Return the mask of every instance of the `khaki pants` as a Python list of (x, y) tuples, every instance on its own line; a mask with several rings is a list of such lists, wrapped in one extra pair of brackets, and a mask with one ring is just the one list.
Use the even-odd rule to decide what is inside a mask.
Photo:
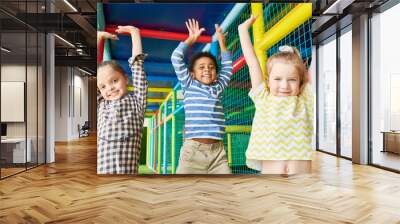
[(228, 165), (227, 157), (225, 152), (224, 145), (222, 141), (217, 143), (211, 144), (206, 144), (195, 141), (190, 139), (186, 139), (181, 149), (179, 163), (176, 172), (178, 174), (231, 174), (231, 171)]

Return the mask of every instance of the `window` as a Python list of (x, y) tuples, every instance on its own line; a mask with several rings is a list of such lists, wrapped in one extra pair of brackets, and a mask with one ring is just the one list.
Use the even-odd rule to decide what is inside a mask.
[[(46, 55), (45, 50), (45, 34), (38, 31), (4, 12), (0, 12), (0, 17), (10, 22), (1, 24), (0, 35), (0, 79), (1, 99), (0, 110), (2, 115), (7, 115), (10, 119), (5, 116), (1, 118), (2, 126), (7, 125), (7, 132), (2, 134), (2, 143), (0, 146), (0, 178), (4, 178), (11, 175), (18, 173), (45, 163), (45, 70), (44, 68)], [(45, 1), (24, 2), (20, 1), (7, 1), (2, 6), (18, 7), (20, 10), (18, 16), (24, 16), (24, 13), (40, 13)], [(4, 96), (14, 95), (11, 99), (15, 101), (14, 110), (10, 110), (10, 103), (4, 102)]]
[(340, 145), (340, 151), (341, 156), (352, 158), (352, 37), (351, 26), (342, 31), (340, 38)]
[(328, 152), (336, 154), (336, 40), (336, 36), (331, 36), (326, 42), (319, 46), (318, 51), (318, 149)]
[[(398, 22), (400, 19), (400, 4), (399, 4), (379, 14), (374, 15), (371, 20), (371, 58), (372, 62), (371, 81), (371, 113), (372, 155), (372, 163), (376, 165), (382, 166), (400, 171), (400, 155), (386, 150), (384, 144), (387, 143), (384, 138), (384, 132), (388, 132), (400, 129), (400, 68), (398, 59), (400, 50), (400, 45), (397, 43), (400, 38), (400, 32), (394, 27), (398, 27)], [(397, 137), (400, 138), (400, 132)]]

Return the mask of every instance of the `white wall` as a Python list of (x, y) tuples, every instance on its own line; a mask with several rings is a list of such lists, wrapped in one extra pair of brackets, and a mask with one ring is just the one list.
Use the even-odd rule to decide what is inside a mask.
[(75, 68), (69, 67), (56, 67), (56, 80), (55, 103), (56, 134), (55, 139), (57, 141), (67, 141), (79, 138), (78, 137), (78, 124), (83, 125), (84, 122), (88, 120), (88, 78), (83, 76), (84, 74)]
[[(25, 65), (11, 64), (7, 65), (7, 64), (1, 66), (1, 80), (4, 81), (15, 81), (26, 82), (25, 78), (26, 72), (26, 70)], [(7, 122), (7, 136), (10, 137), (25, 137), (25, 122)], [(28, 72), (34, 68), (32, 66), (28, 66)], [(34, 94), (32, 94), (27, 93), (28, 97)], [(7, 110), (7, 108), (1, 108), (1, 110)]]
[[(25, 64), (24, 66), (16, 64), (12, 65), (2, 65), (1, 68), (1, 80), (4, 81), (20, 81), (25, 82), (25, 75), (26, 73), (25, 68)], [(7, 123), (7, 136), (10, 137), (25, 137), (25, 123), (23, 122), (10, 122), (12, 123)], [(1, 108), (1, 110), (5, 110), (8, 108)]]
[(68, 109), (68, 102), (69, 98), (68, 94), (69, 92), (68, 88), (69, 84), (68, 77), (69, 79), (68, 72), (68, 67), (56, 67), (55, 70), (55, 127), (55, 141), (68, 141), (68, 116), (69, 118)]
[[(27, 94), (26, 95), (26, 108), (24, 103), (21, 113), (26, 113), (26, 120), (23, 122), (7, 122), (7, 137), (14, 138), (25, 138), (25, 134), (29, 140), (30, 138), (32, 161), (36, 162), (37, 158), (39, 163), (44, 163), (44, 153), (45, 148), (44, 137), (44, 102), (43, 75), (41, 66), (33, 66), (29, 65), (27, 66), (19, 64), (3, 64), (1, 67), (2, 81), (9, 81), (14, 82), (16, 81), (25, 82)], [(7, 111), (8, 113), (12, 113), (10, 108), (1, 108), (2, 112)], [(2, 96), (3, 98), (8, 96)]]
[(81, 108), (82, 112), (81, 116), (76, 116), (80, 119), (79, 122), (83, 123), (83, 122), (88, 120), (88, 79), (87, 77), (83, 77), (84, 74), (82, 73), (78, 70), (75, 70), (75, 74), (76, 74), (77, 71), (80, 73), (78, 73), (79, 75), (75, 75), (75, 79), (75, 84), (74, 82), (75, 87), (79, 87), (81, 91)]

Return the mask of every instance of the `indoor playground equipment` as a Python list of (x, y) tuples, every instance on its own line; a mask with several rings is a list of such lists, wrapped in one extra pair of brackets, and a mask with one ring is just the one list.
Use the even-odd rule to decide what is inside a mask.
[[(267, 58), (276, 52), (281, 45), (291, 45), (298, 48), (304, 61), (308, 64), (311, 60), (312, 39), (311, 34), (311, 23), (312, 7), (311, 3), (239, 3), (230, 5), (230, 11), (220, 23), (224, 31), (229, 33), (226, 40), (228, 49), (233, 53), (233, 74), (229, 87), (224, 91), (223, 102), (226, 124), (226, 134), (224, 140), (225, 147), (227, 151), (228, 161), (233, 173), (239, 174), (250, 173), (256, 173), (256, 170), (247, 169), (245, 155), (250, 135), (252, 122), (255, 110), (254, 106), (248, 95), (250, 88), (250, 81), (247, 66), (241, 51), (237, 29), (238, 25), (254, 14), (259, 16), (252, 28), (252, 37), (257, 56), (263, 70), (264, 77)], [(164, 91), (165, 95), (158, 101), (159, 107), (146, 113), (145, 143), (142, 149), (143, 163), (139, 173), (174, 174), (178, 164), (180, 151), (184, 138), (184, 119), (183, 96), (179, 83), (175, 81), (173, 86), (160, 88), (153, 87), (149, 88), (149, 92)], [(183, 40), (187, 37), (181, 33), (162, 31), (141, 29), (141, 36), (145, 37), (168, 40)], [(201, 39), (203, 51), (208, 51), (217, 56), (218, 52), (215, 36), (205, 36)], [(105, 25), (103, 12), (98, 6), (98, 29), (113, 32), (114, 27)], [(105, 43), (103, 49), (104, 53), (99, 52), (99, 60), (110, 60), (110, 45)]]

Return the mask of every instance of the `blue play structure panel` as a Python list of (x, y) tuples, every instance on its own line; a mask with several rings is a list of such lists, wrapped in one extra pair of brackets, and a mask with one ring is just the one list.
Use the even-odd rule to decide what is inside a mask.
[(186, 34), (187, 30), (184, 22), (191, 17), (199, 20), (201, 26), (206, 29), (205, 34), (208, 35), (212, 35), (215, 31), (214, 26), (215, 22), (220, 24), (235, 4), (231, 3), (151, 3), (131, 4), (127, 3), (114, 3), (110, 4), (104, 4), (104, 9), (106, 24), (119, 25), (133, 25), (142, 28), (174, 32), (182, 32)]
[[(178, 45), (180, 41), (167, 40), (157, 39), (156, 41), (152, 38), (142, 38), (142, 42), (143, 50), (147, 55), (146, 61), (155, 62), (162, 62), (171, 63), (170, 57), (173, 51)], [(113, 59), (118, 60), (122, 60), (127, 59), (132, 56), (131, 45), (131, 37), (126, 35), (118, 35), (119, 39), (118, 41), (111, 41), (111, 54)], [(205, 44), (201, 43), (195, 43), (188, 51), (189, 56), (194, 53), (201, 51)]]
[[(175, 77), (175, 74), (171, 63), (160, 63), (146, 62), (145, 61), (144, 66), (145, 71), (149, 77), (149, 73), (150, 74), (158, 76), (165, 76), (174, 75)], [(116, 60), (123, 68), (125, 72), (129, 75), (131, 72), (130, 68), (129, 67), (128, 61), (124, 59), (125, 60)]]
[[(172, 53), (173, 52), (169, 50), (176, 48), (180, 41), (174, 41), (157, 39), (157, 40), (150, 38), (142, 38), (143, 52), (147, 53), (146, 61), (162, 62), (166, 62), (170, 63), (170, 58)], [(116, 59), (126, 59), (132, 56), (131, 48), (131, 41), (130, 36), (124, 35), (119, 35), (119, 41), (113, 41), (111, 45), (112, 57)]]

